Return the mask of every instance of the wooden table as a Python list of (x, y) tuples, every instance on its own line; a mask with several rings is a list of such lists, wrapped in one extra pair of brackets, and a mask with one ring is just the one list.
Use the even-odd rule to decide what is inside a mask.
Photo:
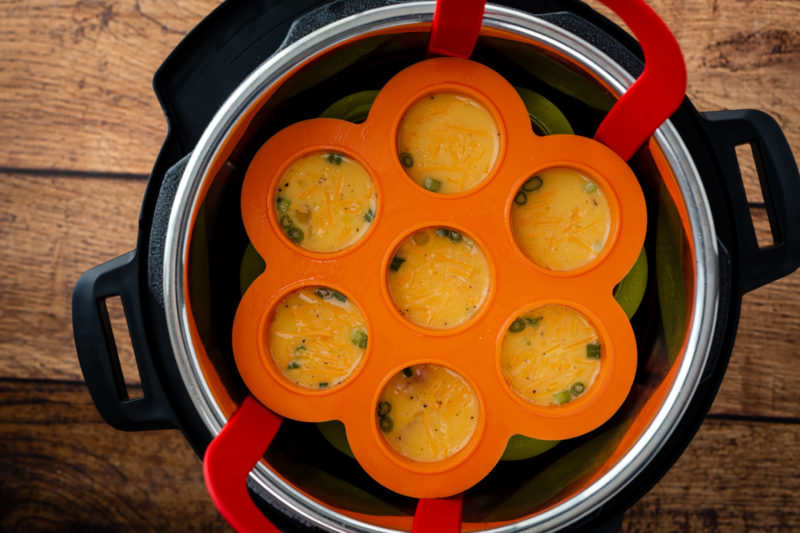
[[(72, 286), (82, 271), (133, 248), (139, 206), (149, 171), (166, 132), (150, 83), (154, 70), (188, 30), (216, 5), (215, 0), (64, 0), (13, 0), (0, 3), (0, 531), (83, 529), (162, 531), (227, 529), (205, 493), (199, 461), (181, 435), (174, 431), (128, 434), (113, 430), (100, 419), (82, 382), (72, 339), (70, 301)], [(800, 528), (800, 420), (800, 273), (745, 295), (738, 340), (723, 385), (707, 420), (683, 456), (661, 482), (626, 514), (625, 531), (674, 531), (766, 529), (792, 531)], [(766, 110), (780, 122), (796, 154), (800, 154), (800, 8), (799, 0), (652, 0), (652, 4), (672, 28), (685, 51), (689, 74), (689, 95), (700, 110), (751, 108)], [(123, 353), (129, 387), (137, 387), (130, 350)], [(766, 235), (766, 218), (762, 208), (753, 211), (762, 233)], [(749, 191), (759, 189), (750, 175)]]

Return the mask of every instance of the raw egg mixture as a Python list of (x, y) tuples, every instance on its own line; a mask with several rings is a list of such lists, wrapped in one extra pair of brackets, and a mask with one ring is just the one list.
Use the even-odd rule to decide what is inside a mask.
[(275, 214), (280, 226), (290, 240), (299, 246), (311, 251), (325, 253), (335, 252), (351, 246), (363, 236), (374, 218), (377, 204), (377, 196), (374, 183), (365, 168), (355, 160), (334, 152), (315, 152), (293, 162), (282, 175), (275, 193)]
[(610, 224), (610, 212), (608, 202), (601, 188), (596, 183), (579, 172), (568, 168), (557, 168), (544, 171), (529, 179), (521, 186), (514, 199), (511, 210), (511, 224), (515, 239), (522, 250), (533, 262), (549, 270), (560, 271), (574, 270), (592, 262), (603, 249), (609, 236)]
[(560, 405), (584, 394), (594, 382), (600, 370), (602, 347), (595, 329), (583, 315), (571, 308), (561, 305), (547, 305), (524, 313), (511, 322), (502, 342), (500, 357), (503, 374), (513, 391), (530, 403), (537, 405)]
[(391, 296), (400, 313), (411, 322), (421, 326), (439, 329), (453, 328), (465, 322), (476, 313), (486, 297), (489, 284), (489, 265), (483, 253), (474, 241), (457, 230), (442, 227), (422, 229), (403, 240), (397, 248), (388, 267), (387, 280)]
[(430, 95), (418, 101), (405, 114), (398, 128), (397, 145), (400, 161), (409, 176), (420, 185), (433, 192), (447, 194), (463, 192), (472, 189), (486, 178), (493, 168), (498, 156), (501, 134), (494, 119), (487, 109), (470, 97), (445, 93)]
[(277, 306), (269, 330), (269, 349), (276, 366), (289, 381), (307, 389), (322, 390), (336, 387), (347, 379), (359, 364), (367, 347), (368, 333), (364, 317), (356, 306), (342, 293), (330, 288), (317, 286), (301, 288), (285, 296)]
[(445, 459), (460, 451), (469, 441), (478, 423), (479, 407), (477, 396), (470, 385), (458, 374), (442, 366), (429, 364), (407, 367), (391, 378), (382, 391), (376, 412), (377, 422), (388, 444), (401, 455), (420, 462), (427, 462)]

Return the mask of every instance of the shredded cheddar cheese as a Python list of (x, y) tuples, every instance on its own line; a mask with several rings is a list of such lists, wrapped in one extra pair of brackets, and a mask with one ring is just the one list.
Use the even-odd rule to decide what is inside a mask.
[(594, 383), (602, 363), (602, 349), (595, 329), (581, 313), (563, 305), (547, 305), (524, 313), (511, 324), (502, 341), (500, 356), (501, 367), (506, 380), (513, 390), (525, 400), (536, 405), (551, 405), (564, 403), (584, 393)]
[(398, 128), (397, 141), (398, 156), (406, 171), (413, 180), (432, 191), (447, 194), (470, 190), (486, 178), (493, 168), (497, 159), (500, 143), (500, 132), (492, 116), (486, 108), (471, 98), (456, 94), (443, 93), (427, 96), (415, 103), (405, 114)]
[(541, 180), (529, 186), (523, 185), (515, 199), (511, 209), (511, 221), (514, 238), (524, 253), (539, 266), (555, 271), (568, 271), (582, 267), (596, 258), (606, 244), (610, 229), (610, 213), (607, 199), (598, 185), (573, 169), (557, 168), (542, 172), (533, 179)]
[(399, 311), (411, 322), (426, 327), (440, 329), (453, 328), (465, 322), (477, 312), (486, 297), (489, 283), (489, 265), (482, 251), (472, 239), (447, 228), (426, 228), (403, 240), (395, 251), (393, 262), (387, 273), (389, 291)]
[(439, 365), (424, 364), (410, 367), (392, 377), (381, 392), (376, 412), (378, 425), (386, 441), (396, 452), (415, 461), (428, 462), (445, 459), (460, 451), (469, 441), (477, 426), (479, 414), (479, 404), (476, 394), (467, 382), (455, 372)]
[(276, 366), (288, 380), (303, 387), (318, 390), (335, 387), (347, 379), (359, 364), (365, 352), (368, 336), (365, 321), (359, 309), (342, 294), (323, 287), (305, 287), (287, 295), (277, 305), (269, 330), (269, 349)]

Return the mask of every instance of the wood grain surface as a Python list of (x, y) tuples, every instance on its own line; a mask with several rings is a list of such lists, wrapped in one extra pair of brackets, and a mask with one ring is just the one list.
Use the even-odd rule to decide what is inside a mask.
[(148, 174), (166, 133), (166, 125), (151, 86), (154, 71), (187, 32), (219, 3), (212, 0), (128, 0), (119, 2), (96, 0), (53, 2), (46, 0), (13, 0), (0, 3), (0, 87), (4, 88), (0, 110), (0, 166), (42, 169), (60, 169)]
[[(138, 214), (146, 179), (167, 130), (151, 86), (152, 73), (185, 34), (218, 4), (211, 0), (64, 0), (8, 0), (0, 3), (0, 531), (224, 531), (229, 529), (213, 507), (203, 487), (201, 463), (178, 431), (125, 434), (108, 427), (99, 417), (82, 382), (72, 339), (70, 299), (75, 279), (87, 269), (126, 252), (135, 245)], [(740, 326), (730, 364), (708, 420), (671, 471), (626, 514), (624, 531), (794, 531), (800, 529), (800, 362), (796, 347), (800, 332), (800, 272), (745, 295)], [(699, 110), (747, 108), (763, 109), (779, 121), (795, 154), (800, 154), (800, 9), (799, 0), (654, 0), (649, 2), (671, 27), (683, 48), (689, 74), (688, 94)], [(135, 393), (138, 379), (130, 349), (121, 350), (126, 381)], [(758, 203), (759, 187), (751, 162), (743, 162), (748, 197)], [(759, 235), (770, 234), (764, 208), (753, 209)], [(124, 331), (124, 321), (117, 310), (114, 331)], [(607, 13), (598, 1), (589, 4)]]
[(0, 427), (3, 431), (0, 441), (0, 530), (9, 532), (38, 531), (174, 531), (227, 530), (227, 525), (213, 506), (203, 484), (202, 464), (178, 431), (149, 432), (133, 435), (112, 429), (100, 419), (84, 385), (44, 381), (16, 381), (0, 380)]
[[(74, 351), (71, 322), (72, 287), (83, 272), (134, 248), (136, 244), (137, 220), (146, 181), (131, 179), (65, 177), (61, 175), (39, 176), (0, 173), (0, 271), (0, 352), (10, 356), (0, 358), (0, 377), (81, 381), (82, 377)], [(130, 370), (133, 353), (125, 348), (120, 354)], [(138, 377), (132, 372), (131, 384), (138, 384)]]

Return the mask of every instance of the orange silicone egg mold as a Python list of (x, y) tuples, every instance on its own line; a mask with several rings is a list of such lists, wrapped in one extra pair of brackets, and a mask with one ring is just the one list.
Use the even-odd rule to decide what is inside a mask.
[[(636, 339), (627, 317), (611, 292), (633, 265), (645, 240), (646, 212), (642, 191), (630, 167), (609, 148), (591, 139), (573, 135), (534, 135), (524, 103), (510, 84), (490, 68), (465, 59), (437, 58), (414, 64), (394, 76), (379, 93), (365, 122), (358, 124), (332, 119), (314, 119), (296, 123), (278, 132), (259, 149), (247, 171), (242, 190), (242, 216), (248, 236), (266, 263), (266, 269), (246, 291), (234, 318), (233, 345), (237, 367), (252, 394), (267, 407), (284, 417), (307, 422), (342, 420), (355, 458), (374, 479), (391, 490), (413, 497), (442, 497), (462, 492), (481, 480), (497, 464), (511, 435), (520, 434), (538, 439), (557, 440), (580, 436), (600, 426), (621, 406), (632, 384), (636, 366)], [(399, 314), (387, 290), (386, 275), (397, 243), (419, 227), (459, 227), (479, 244), (490, 265), (489, 290), (479, 312), (457, 328), (430, 331), (414, 325)], [(395, 149), (398, 125), (405, 111), (421, 98), (434, 93), (461, 93), (483, 105), (496, 121), (501, 137), (498, 158), (490, 174), (470, 191), (445, 195), (428, 191), (408, 177)], [(338, 152), (362, 165), (374, 181), (378, 196), (375, 217), (363, 237), (347, 249), (328, 254), (309, 252), (292, 243), (282, 231), (274, 209), (276, 182), (291, 162), (314, 151)], [(281, 297), (299, 286), (328, 286), (350, 297), (366, 319), (368, 344), (361, 362), (349, 378), (334, 388), (323, 390), (302, 389), (289, 382), (275, 366), (265, 339), (274, 308)], [(574, 168), (592, 179), (603, 191), (609, 203), (610, 231), (603, 249), (592, 262), (572, 272), (554, 272), (535, 265), (518, 247), (511, 232), (510, 211), (515, 194), (523, 182), (540, 171), (555, 167)], [(508, 386), (500, 366), (500, 343), (511, 322), (526, 310), (552, 303), (569, 306), (583, 314), (595, 327), (603, 348), (601, 368), (592, 386), (583, 395), (563, 405), (543, 406), (527, 403)], [(481, 417), (472, 438), (459, 452), (438, 462), (415, 462), (393, 451), (383, 438), (374, 415), (381, 390), (393, 374), (406, 367), (423, 363), (442, 365), (459, 374), (476, 390)]]

